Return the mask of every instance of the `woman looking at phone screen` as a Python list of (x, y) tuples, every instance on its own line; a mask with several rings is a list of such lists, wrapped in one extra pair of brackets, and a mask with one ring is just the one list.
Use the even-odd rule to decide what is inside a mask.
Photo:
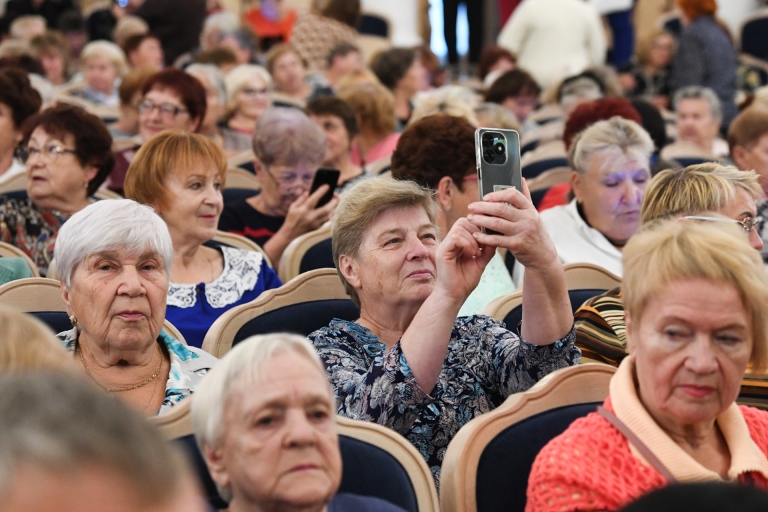
[(253, 142), (255, 170), (261, 184), (261, 190), (257, 195), (225, 205), (219, 223), (219, 229), (236, 233), (247, 237), (261, 246), (275, 266), (280, 261), (280, 257), (289, 243), (298, 236), (318, 228), (328, 221), (338, 202), (338, 198), (334, 197), (324, 206), (317, 207), (320, 198), (329, 190), (326, 184), (311, 194), (309, 190), (316, 172), (324, 158), (326, 150), (325, 137), (319, 127), (298, 109), (274, 107), (266, 110), (257, 121)]

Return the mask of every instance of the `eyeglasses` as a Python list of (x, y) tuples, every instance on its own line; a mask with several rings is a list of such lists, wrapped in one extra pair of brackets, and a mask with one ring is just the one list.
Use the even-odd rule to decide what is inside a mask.
[(718, 222), (732, 222), (740, 225), (748, 235), (754, 228), (759, 234), (762, 229), (764, 219), (760, 216), (752, 217), (748, 217), (742, 220), (741, 221), (724, 217), (700, 216), (685, 216), (684, 219), (700, 220)]
[(16, 156), (21, 163), (26, 164), (31, 157), (35, 156), (39, 156), (48, 161), (56, 160), (61, 155), (67, 153), (75, 154), (77, 150), (57, 145), (50, 145), (40, 149), (21, 145), (16, 150)]
[(270, 167), (264, 166), (264, 169), (269, 176), (280, 186), (287, 188), (294, 184), (297, 180), (306, 185), (309, 185), (313, 181), (314, 173), (310, 174), (299, 174), (295, 172), (289, 172), (283, 173), (276, 177), (268, 168)]
[(244, 88), (240, 90), (244, 94), (248, 96), (264, 95), (268, 93), (269, 92), (268, 88)]
[(156, 108), (161, 116), (167, 119), (175, 118), (178, 114), (188, 112), (188, 110), (168, 103), (157, 104), (149, 100), (143, 100), (138, 105), (138, 110), (140, 114), (144, 114), (152, 112)]

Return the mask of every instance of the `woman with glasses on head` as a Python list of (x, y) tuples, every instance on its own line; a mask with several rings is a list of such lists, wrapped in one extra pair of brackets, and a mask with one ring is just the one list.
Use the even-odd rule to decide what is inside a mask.
[(316, 171), (324, 159), (326, 150), (325, 138), (321, 129), (300, 110), (292, 108), (269, 108), (258, 120), (253, 141), (253, 148), (256, 158), (254, 162), (256, 172), (262, 187), (260, 193), (252, 197), (225, 205), (219, 223), (219, 229), (234, 232), (247, 237), (263, 247), (273, 264), (277, 265), (283, 252), (289, 243), (298, 236), (318, 228), (328, 221), (338, 201), (336, 196), (323, 206), (317, 206), (318, 200), (328, 191), (328, 186), (324, 185), (310, 195), (309, 190)]
[(142, 88), (142, 98), (138, 105), (139, 117), (139, 143), (117, 152), (114, 171), (109, 175), (108, 188), (121, 194), (126, 173), (141, 144), (159, 132), (168, 129), (175, 129), (192, 133), (199, 131), (206, 114), (206, 91), (198, 79), (183, 71), (176, 69), (167, 69), (157, 73), (148, 79)]
[(242, 152), (250, 150), (255, 126), (260, 116), (271, 104), (269, 93), (272, 83), (269, 73), (261, 66), (249, 64), (244, 64), (236, 67), (226, 75), (225, 80), (227, 98), (226, 102), (225, 123), (221, 130), (225, 143), (224, 149)]
[(97, 190), (113, 167), (114, 161), (111, 150), (112, 139), (106, 127), (99, 118), (78, 107), (63, 104), (46, 110), (27, 121), (25, 134), (17, 151), (18, 159), (26, 165), (27, 184), (25, 197), (0, 197), (0, 241), (10, 243), (22, 249), (36, 264), (42, 275), (46, 275), (49, 264), (53, 256), (54, 245), (59, 228), (72, 215), (92, 202), (91, 196)]

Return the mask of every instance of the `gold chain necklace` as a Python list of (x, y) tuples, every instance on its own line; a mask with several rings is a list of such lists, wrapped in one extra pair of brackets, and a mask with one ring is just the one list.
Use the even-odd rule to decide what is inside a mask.
[(97, 381), (91, 372), (84, 358), (82, 348), (78, 345), (75, 350), (79, 353), (81, 361), (86, 371), (91, 378), (95, 382), (106, 391), (111, 393), (114, 392), (122, 392), (137, 389), (146, 385), (153, 381), (159, 374), (161, 370), (164, 358), (160, 349), (159, 345), (157, 345), (158, 350), (160, 353), (160, 363), (152, 375), (141, 383), (125, 388), (108, 388)]

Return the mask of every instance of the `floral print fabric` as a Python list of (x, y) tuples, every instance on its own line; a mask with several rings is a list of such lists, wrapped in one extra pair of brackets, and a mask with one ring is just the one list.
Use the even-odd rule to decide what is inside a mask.
[(551, 371), (578, 363), (581, 354), (575, 346), (575, 335), (572, 329), (565, 338), (546, 346), (530, 345), (493, 318), (482, 316), (458, 317), (454, 324), (444, 363), (435, 388), (430, 392), (419, 387), (398, 342), (388, 349), (370, 330), (356, 323), (337, 319), (309, 336), (323, 361), (336, 395), (339, 414), (354, 419), (374, 422), (392, 428), (407, 438), (420, 452), (427, 462), (438, 485), (441, 464), (449, 442), (461, 427), (475, 417), (496, 408), (511, 394), (526, 390)]

